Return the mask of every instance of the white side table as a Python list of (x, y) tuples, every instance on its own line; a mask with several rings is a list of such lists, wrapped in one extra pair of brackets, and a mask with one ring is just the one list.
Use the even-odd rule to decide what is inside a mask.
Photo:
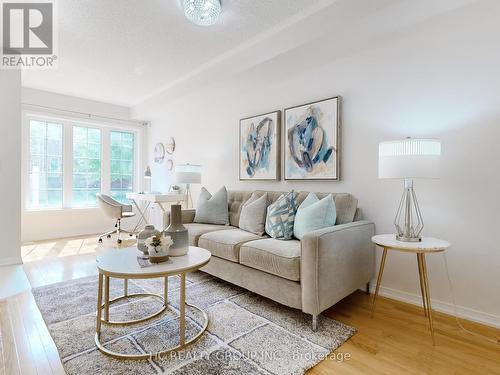
[(416, 254), (417, 260), (421, 291), (425, 316), (428, 317), (433, 345), (435, 345), (431, 302), (425, 257), (425, 254), (441, 252), (445, 250), (451, 246), (449, 242), (443, 240), (427, 237), (422, 238), (422, 242), (405, 242), (396, 240), (396, 236), (392, 234), (373, 235), (372, 242), (384, 249), (383, 251), (372, 307), (372, 316), (373, 316), (381, 282), (388, 250), (393, 250), (412, 253)]
[[(207, 264), (210, 260), (211, 254), (208, 250), (197, 247), (190, 246), (187, 254), (183, 256), (171, 257), (169, 261), (153, 265), (146, 268), (140, 268), (136, 257), (141, 254), (135, 247), (108, 251), (97, 257), (97, 267), (99, 271), (95, 344), (100, 351), (115, 358), (132, 360), (147, 359), (154, 355), (161, 356), (173, 351), (180, 350), (199, 339), (208, 326), (208, 315), (201, 308), (186, 302), (186, 273), (195, 271)], [(102, 324), (125, 326), (148, 320), (160, 314), (168, 308), (168, 276), (179, 275), (181, 280), (180, 288), (179, 319), (179, 344), (156, 353), (140, 354), (123, 354), (104, 347), (100, 340)], [(109, 317), (109, 309), (111, 304), (126, 298), (146, 296), (154, 297), (163, 302), (163, 307), (155, 313), (141, 319), (126, 321), (111, 321)], [(148, 279), (150, 278), (164, 278), (164, 290), (163, 296), (155, 294), (146, 293), (128, 294), (126, 280), (131, 279)], [(198, 310), (203, 315), (204, 321), (202, 328), (195, 336), (186, 341), (185, 335), (186, 305)], [(125, 290), (123, 296), (110, 300), (110, 278), (124, 279)], [(104, 304), (102, 303), (103, 295), (104, 288)], [(104, 309), (104, 318), (101, 316)]]

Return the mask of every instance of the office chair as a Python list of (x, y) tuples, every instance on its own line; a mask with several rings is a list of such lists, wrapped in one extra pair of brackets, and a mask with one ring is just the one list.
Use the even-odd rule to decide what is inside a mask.
[(105, 233), (99, 236), (99, 243), (102, 243), (102, 239), (105, 235), (109, 239), (113, 233), (117, 233), (117, 242), (119, 245), (122, 241), (120, 238), (120, 232), (128, 233), (131, 237), (134, 233), (126, 230), (121, 229), (121, 219), (135, 216), (135, 214), (132, 210), (132, 205), (126, 205), (119, 202), (107, 195), (103, 194), (96, 194), (98, 205), (108, 217), (116, 220), (115, 229)]

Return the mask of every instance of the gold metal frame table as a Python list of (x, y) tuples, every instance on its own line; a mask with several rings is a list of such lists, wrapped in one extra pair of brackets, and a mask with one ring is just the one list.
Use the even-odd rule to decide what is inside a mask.
[(435, 345), (434, 331), (432, 313), (431, 301), (429, 289), (429, 283), (425, 255), (431, 253), (435, 253), (444, 251), (451, 246), (449, 242), (442, 240), (429, 237), (425, 237), (419, 242), (409, 242), (397, 241), (395, 234), (384, 234), (373, 236), (371, 241), (383, 249), (383, 252), (380, 265), (375, 292), (372, 305), (372, 317), (375, 311), (376, 301), (378, 296), (388, 250), (393, 250), (412, 253), (416, 254), (424, 312), (424, 314), (428, 319), (433, 345)]
[[(135, 247), (106, 251), (97, 257), (97, 266), (99, 273), (95, 343), (98, 349), (105, 354), (116, 358), (132, 360), (147, 359), (153, 356), (161, 356), (183, 348), (199, 339), (208, 326), (208, 315), (200, 308), (186, 302), (186, 273), (195, 271), (207, 264), (210, 260), (211, 252), (201, 248), (190, 246), (188, 252), (185, 256), (172, 257), (166, 262), (142, 268), (136, 258), (142, 254)], [(100, 341), (101, 324), (116, 325), (128, 325), (146, 321), (157, 316), (170, 307), (168, 303), (168, 276), (179, 275), (181, 280), (180, 284), (179, 323), (179, 345), (153, 353), (136, 355), (119, 353), (106, 348)], [(163, 307), (158, 311), (144, 318), (127, 321), (109, 321), (109, 309), (110, 305), (126, 298), (145, 297), (155, 297), (163, 302)], [(157, 294), (145, 293), (128, 294), (128, 279), (148, 279), (150, 278), (164, 278), (164, 287), (163, 296)], [(185, 334), (185, 305), (191, 306), (201, 312), (204, 318), (204, 323), (201, 330), (192, 338), (186, 341)], [(109, 295), (110, 278), (124, 279), (124, 295), (110, 301)], [(104, 309), (104, 318), (102, 315)]]

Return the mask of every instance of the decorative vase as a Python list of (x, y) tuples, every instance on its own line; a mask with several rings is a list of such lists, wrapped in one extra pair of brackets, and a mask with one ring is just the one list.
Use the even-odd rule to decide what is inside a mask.
[(138, 233), (137, 238), (137, 248), (145, 254), (143, 255), (148, 255), (148, 248), (146, 244), (145, 245), (145, 240), (149, 238), (157, 235), (161, 233), (160, 231), (156, 230), (154, 226), (152, 225), (146, 225), (144, 229)]
[(181, 256), (187, 254), (189, 245), (188, 238), (188, 230), (184, 227), (182, 223), (181, 210), (181, 205), (171, 205), (171, 220), (170, 224), (164, 232), (165, 236), (170, 236), (173, 241), (170, 251), (169, 256)]
[[(155, 237), (151, 237), (147, 239), (146, 244), (148, 249), (149, 259), (151, 263), (159, 263), (167, 261), (169, 258), (169, 251), (170, 247), (173, 243), (172, 239), (168, 236), (165, 236), (160, 234), (159, 237)], [(160, 242), (160, 243), (155, 246), (155, 239)]]

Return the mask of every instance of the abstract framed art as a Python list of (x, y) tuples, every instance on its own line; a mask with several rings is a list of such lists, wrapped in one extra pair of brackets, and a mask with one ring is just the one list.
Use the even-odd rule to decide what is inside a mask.
[(339, 96), (289, 108), (284, 110), (284, 170), (285, 180), (340, 180), (339, 144), (340, 122), (340, 106), (341, 98)]
[(281, 111), (276, 111), (239, 120), (240, 121), (239, 136), (239, 176), (240, 180), (280, 180), (280, 145)]

